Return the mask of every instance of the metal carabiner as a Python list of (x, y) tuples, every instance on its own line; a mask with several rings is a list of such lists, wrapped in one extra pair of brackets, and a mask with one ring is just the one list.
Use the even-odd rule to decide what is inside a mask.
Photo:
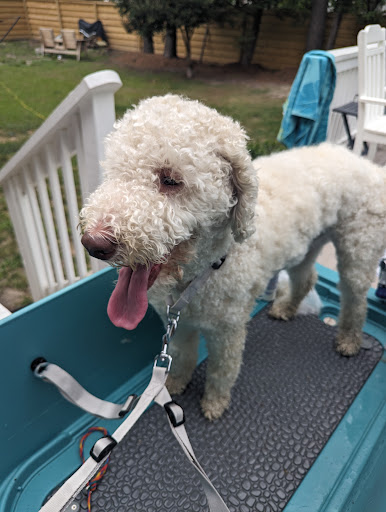
[(171, 311), (171, 306), (169, 305), (167, 305), (167, 315), (168, 325), (172, 324), (173, 325), (174, 325), (176, 330), (180, 316), (180, 311), (174, 312), (175, 311)]
[(178, 322), (180, 317), (180, 311), (176, 312), (171, 311), (170, 305), (168, 305), (167, 308), (167, 327), (166, 332), (163, 337), (163, 347), (162, 351), (166, 353), (167, 346), (174, 335), (176, 330), (178, 326)]
[(169, 373), (170, 371), (171, 366), (172, 362), (172, 358), (169, 354), (161, 352), (160, 354), (155, 357), (153, 367), (165, 367), (166, 369), (166, 373)]
[(167, 307), (167, 326), (166, 331), (162, 338), (162, 346), (160, 354), (156, 357), (154, 365), (161, 366), (165, 366), (166, 363), (167, 371), (169, 373), (172, 361), (172, 357), (168, 353), (168, 346), (178, 326), (178, 322), (180, 317), (180, 310), (176, 314), (170, 310), (170, 304)]

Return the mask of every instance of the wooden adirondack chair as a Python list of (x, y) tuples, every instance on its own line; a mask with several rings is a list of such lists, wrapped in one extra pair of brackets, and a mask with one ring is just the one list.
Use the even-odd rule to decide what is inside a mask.
[(61, 32), (63, 40), (63, 44), (65, 49), (65, 54), (71, 54), (76, 55), (77, 62), (78, 60), (79, 62), (82, 48), (82, 40), (76, 38), (75, 30), (69, 29), (62, 29)]
[(41, 50), (43, 55), (48, 54), (57, 54), (61, 53), (63, 49), (63, 45), (57, 41), (55, 39), (54, 33), (52, 28), (40, 28), (41, 44)]
[(40, 28), (40, 32), (42, 44), (42, 51), (43, 55), (48, 54), (73, 55), (76, 56), (77, 61), (79, 62), (82, 48), (82, 41), (76, 38), (75, 30), (69, 29), (61, 29), (61, 41), (58, 41), (54, 36), (53, 28)]
[(354, 146), (354, 153), (361, 154), (364, 141), (369, 144), (368, 157), (373, 160), (375, 155), (377, 144), (386, 144), (386, 120), (385, 109), (386, 105), (385, 92), (385, 60), (386, 56), (385, 45), (385, 37), (386, 29), (378, 25), (369, 25), (358, 33), (358, 112), (357, 133)]

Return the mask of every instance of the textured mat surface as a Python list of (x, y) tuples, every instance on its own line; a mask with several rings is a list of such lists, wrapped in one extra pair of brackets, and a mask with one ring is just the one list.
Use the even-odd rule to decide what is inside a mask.
[[(220, 420), (210, 423), (201, 415), (199, 402), (204, 390), (205, 362), (197, 368), (192, 381), (185, 393), (176, 399), (184, 408), (187, 420), (186, 428), (197, 457), (232, 512), (275, 512), (283, 509), (307, 472), (382, 355), (382, 347), (375, 339), (365, 336), (369, 350), (362, 349), (357, 357), (351, 358), (342, 357), (334, 351), (334, 329), (312, 316), (300, 316), (291, 322), (272, 321), (263, 310), (250, 323), (242, 370), (233, 392), (231, 406)], [(164, 411), (156, 405), (138, 422), (129, 435), (113, 452), (109, 469), (92, 498), (92, 512), (124, 512), (131, 511), (162, 512), (203, 512), (208, 510), (199, 482), (169, 430)], [(87, 510), (85, 493), (77, 497), (81, 510)]]

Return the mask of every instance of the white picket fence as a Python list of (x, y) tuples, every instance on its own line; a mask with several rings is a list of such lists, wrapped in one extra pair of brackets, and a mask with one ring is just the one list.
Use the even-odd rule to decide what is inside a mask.
[(102, 170), (99, 163), (103, 158), (103, 140), (112, 129), (115, 119), (114, 93), (121, 87), (121, 80), (115, 71), (105, 70), (86, 76), (82, 81), (53, 112), (42, 125), (0, 171), (0, 183), (3, 188), (18, 244), (23, 260), (33, 299), (38, 300), (102, 268), (100, 262), (86, 255), (77, 229), (79, 208), (77, 186), (83, 201), (101, 180)]
[[(3, 187), (19, 247), (23, 260), (33, 299), (38, 300), (100, 269), (104, 264), (87, 256), (80, 242), (80, 237), (77, 229), (79, 205), (76, 183), (78, 177), (82, 201), (94, 190), (101, 180), (102, 173), (100, 162), (103, 158), (103, 140), (111, 130), (115, 121), (114, 94), (121, 85), (120, 77), (113, 71), (107, 70), (88, 75), (82, 81), (56, 109), (42, 125), (0, 171), (0, 183)], [(336, 89), (330, 110), (352, 100), (357, 92), (357, 47), (332, 50), (335, 57), (338, 75)], [(340, 114), (331, 113), (327, 140), (343, 144), (347, 139)]]

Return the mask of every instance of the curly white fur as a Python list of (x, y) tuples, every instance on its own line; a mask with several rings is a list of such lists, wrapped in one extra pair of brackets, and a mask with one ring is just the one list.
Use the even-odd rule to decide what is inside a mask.
[[(276, 271), (287, 268), (290, 279), (290, 293), (274, 302), (271, 311), (272, 316), (286, 320), (293, 317), (300, 303), (316, 281), (313, 264), (323, 244), (332, 239), (337, 251), (342, 297), (336, 349), (346, 356), (358, 353), (361, 342), (361, 330), (366, 316), (366, 293), (372, 281), (377, 262), (386, 244), (386, 172), (375, 165), (343, 148), (328, 144), (291, 150), (251, 161), (246, 145), (247, 136), (238, 123), (197, 102), (173, 95), (143, 100), (136, 108), (128, 111), (106, 141), (105, 181), (90, 197), (81, 213), (82, 228), (92, 236), (110, 238), (117, 242), (117, 252), (108, 260), (111, 264), (133, 267), (162, 263), (161, 271), (148, 293), (150, 301), (165, 321), (165, 298), (171, 293), (176, 299), (193, 278), (227, 253), (226, 262), (211, 277), (184, 312), (172, 344), (173, 366), (168, 384), (173, 392), (181, 392), (189, 382), (196, 363), (199, 332), (206, 338), (209, 353), (206, 387), (202, 403), (204, 414), (210, 419), (218, 418), (229, 405), (231, 389), (240, 369), (247, 322), (255, 301)], [(175, 186), (164, 185), (164, 176), (175, 181)], [(257, 177), (259, 175), (259, 199), (256, 204)]]

